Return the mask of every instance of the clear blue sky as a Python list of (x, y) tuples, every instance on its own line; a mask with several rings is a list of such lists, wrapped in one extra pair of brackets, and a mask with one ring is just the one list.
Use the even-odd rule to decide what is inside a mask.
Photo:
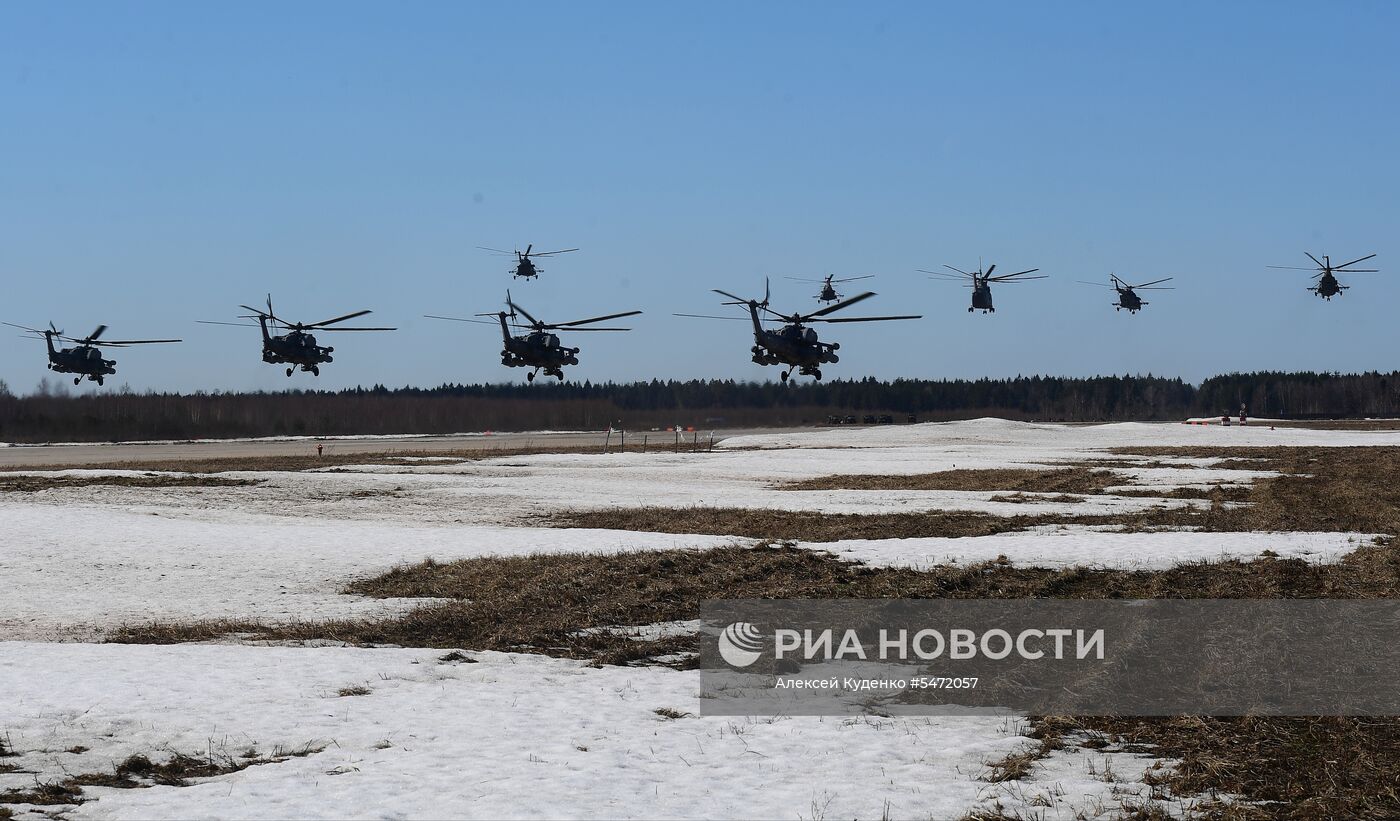
[[(844, 347), (826, 378), (1156, 372), (1197, 380), (1215, 372), (1261, 369), (1389, 370), (1400, 367), (1399, 111), (1400, 5), (1393, 3), (845, 3), (4, 3), (0, 14), (0, 319), (84, 332), (102, 321), (118, 336), (183, 335), (186, 344), (117, 351), (118, 378), (135, 389), (229, 389), (522, 380), (525, 372), (501, 368), (493, 328), (420, 319), (420, 314), (494, 311), (508, 287), (529, 310), (552, 322), (640, 307), (633, 334), (576, 335), (584, 350), (571, 379), (776, 378), (778, 371), (751, 365), (745, 325), (672, 318), (672, 311), (719, 312), (711, 286), (753, 294), (773, 275), (776, 307), (815, 306), (808, 289), (781, 276), (875, 272), (870, 313), (923, 312), (923, 321), (826, 327)], [(311, 321), (368, 306), (400, 332), (336, 336), (337, 360), (318, 380), (261, 363), (256, 330), (195, 325), (193, 319), (227, 319), (269, 290), (284, 313)], [(967, 314), (965, 290), (925, 278), (914, 269), (976, 265), (979, 256), (1008, 270), (1038, 266), (1054, 278), (999, 289), (996, 315)], [(1308, 275), (1264, 267), (1304, 263), (1303, 250), (1349, 257), (1376, 252), (1383, 273), (1352, 277), (1353, 290), (1329, 305), (1304, 291)], [(1073, 283), (1074, 279), (1178, 277), (1142, 315), (1115, 314), (1107, 292)], [(504, 261), (473, 248), (530, 244), (583, 249), (547, 263), (540, 281), (511, 282)], [(46, 374), (40, 345), (0, 333), (0, 378), (26, 392)]]

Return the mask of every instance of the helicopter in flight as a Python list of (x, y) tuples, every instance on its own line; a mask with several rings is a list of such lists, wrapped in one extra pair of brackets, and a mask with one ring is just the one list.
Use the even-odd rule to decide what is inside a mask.
[(1113, 288), (1117, 293), (1117, 302), (1113, 303), (1116, 311), (1125, 309), (1132, 313), (1136, 313), (1149, 303), (1140, 298), (1137, 292), (1141, 290), (1172, 290), (1172, 286), (1161, 287), (1160, 284), (1169, 281), (1174, 278), (1170, 277), (1137, 285), (1129, 285), (1115, 275), (1110, 273), (1111, 284), (1081, 281), (1077, 281), (1081, 284)]
[(533, 245), (529, 244), (523, 252), (518, 250), (508, 251), (481, 246), (477, 247), (497, 254), (516, 257), (516, 264), (513, 270), (513, 278), (537, 278), (541, 269), (533, 262), (534, 258), (543, 257), (572, 252), (579, 250), (575, 248), (546, 252), (532, 252)]
[[(546, 375), (564, 381), (563, 366), (577, 365), (580, 348), (562, 346), (558, 336), (550, 331), (627, 331), (631, 328), (615, 328), (583, 327), (597, 322), (641, 314), (639, 310), (630, 311), (561, 323), (546, 323), (537, 319), (513, 301), (508, 290), (506, 304), (509, 310), (474, 315), (478, 317), (495, 317), (500, 326), (503, 338), (502, 365), (509, 367), (527, 367), (532, 369), (526, 380), (531, 383), (542, 369)], [(429, 315), (424, 316), (434, 319), (485, 324), (496, 324), (488, 320)], [(529, 324), (518, 322), (517, 315), (525, 317)], [(513, 333), (527, 328), (525, 333)]]
[[(807, 326), (814, 323), (839, 323), (920, 319), (920, 315), (826, 318), (830, 314), (875, 296), (874, 292), (865, 292), (830, 305), (808, 314), (796, 313), (785, 315), (769, 308), (770, 296), (768, 284), (765, 279), (765, 294), (762, 301), (743, 298), (719, 289), (713, 291), (734, 301), (722, 304), (747, 306), (752, 324), (755, 343), (751, 350), (753, 362), (760, 365), (784, 365), (788, 368), (780, 374), (781, 380), (786, 383), (794, 369), (819, 381), (822, 377), (820, 365), (838, 362), (840, 343), (821, 343), (815, 330)], [(742, 321), (742, 317), (687, 314), (674, 314), (678, 316)], [(783, 325), (775, 331), (762, 326), (765, 321), (780, 321)]]
[[(2, 323), (8, 326), (18, 328), (36, 337), (41, 336), (45, 339), (48, 350), (48, 368), (59, 373), (76, 374), (73, 381), (78, 386), (84, 377), (102, 386), (105, 377), (116, 373), (116, 360), (102, 358), (101, 347), (122, 347), (141, 344), (180, 343), (180, 339), (124, 340), (100, 340), (108, 326), (99, 324), (88, 337), (78, 338), (66, 336), (51, 323), (47, 329), (40, 330), (10, 323)], [(74, 343), (76, 347), (58, 348), (53, 344), (56, 340)]]
[(815, 298), (820, 302), (827, 303), (836, 302), (844, 297), (836, 291), (834, 285), (837, 284), (871, 278), (875, 275), (864, 275), (837, 279), (834, 275), (827, 275), (821, 280), (793, 277), (786, 277), (787, 279), (799, 282), (821, 284), (821, 290)]
[(1378, 272), (1378, 269), (1352, 269), (1351, 266), (1373, 258), (1378, 255), (1373, 254), (1339, 265), (1330, 264), (1330, 256), (1324, 254), (1321, 260), (1305, 250), (1304, 254), (1316, 264), (1316, 268), (1307, 268), (1288, 266), (1267, 266), (1274, 269), (1316, 271), (1313, 278), (1319, 281), (1306, 289), (1328, 301), (1350, 287), (1340, 284), (1335, 274), (1340, 273), (1363, 273)]
[(957, 274), (919, 269), (923, 273), (930, 274), (932, 278), (963, 282), (972, 289), (972, 301), (968, 311), (981, 310), (984, 314), (996, 311), (992, 300), (991, 283), (1010, 283), (1049, 278), (1045, 275), (1034, 277), (1025, 275), (1037, 272), (1039, 268), (995, 276), (991, 275), (997, 266), (993, 263), (984, 272), (980, 266), (976, 272), (963, 271), (948, 265), (943, 266)]
[(262, 360), (270, 364), (288, 364), (286, 374), (289, 378), (297, 368), (319, 377), (319, 365), (332, 362), (333, 347), (319, 345), (311, 331), (394, 331), (393, 327), (328, 327), (343, 321), (369, 314), (371, 310), (363, 310), (315, 323), (290, 322), (274, 315), (270, 294), (266, 300), (267, 311), (245, 305), (238, 306), (253, 313), (240, 318), (257, 319), (257, 324), (208, 321), (198, 321), (203, 324), (211, 324), (260, 327), (263, 341)]

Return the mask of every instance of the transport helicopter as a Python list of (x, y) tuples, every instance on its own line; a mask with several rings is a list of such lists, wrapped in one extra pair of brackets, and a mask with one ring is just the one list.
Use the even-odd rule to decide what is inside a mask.
[[(781, 381), (787, 382), (794, 369), (817, 380), (822, 378), (820, 365), (838, 362), (839, 343), (825, 343), (820, 341), (815, 330), (806, 326), (816, 323), (840, 323), (920, 319), (920, 315), (826, 318), (830, 314), (875, 296), (874, 292), (865, 292), (807, 314), (796, 313), (785, 315), (769, 308), (770, 294), (768, 284), (765, 280), (765, 295), (762, 301), (742, 298), (724, 290), (712, 289), (716, 293), (735, 301), (722, 304), (747, 306), (752, 324), (755, 343), (751, 350), (752, 361), (761, 365), (784, 365), (788, 368), (780, 374)], [(742, 321), (742, 317), (687, 314), (674, 314), (678, 316)], [(774, 331), (763, 327), (763, 323), (769, 321), (782, 322), (781, 327)]]
[(1378, 255), (1373, 254), (1339, 265), (1331, 265), (1330, 256), (1323, 254), (1321, 260), (1305, 250), (1305, 255), (1316, 264), (1316, 268), (1308, 268), (1288, 266), (1267, 266), (1276, 269), (1310, 271), (1316, 271), (1313, 277), (1317, 282), (1306, 289), (1328, 301), (1351, 287), (1340, 284), (1335, 274), (1342, 273), (1349, 274), (1378, 272), (1378, 269), (1352, 269), (1351, 266), (1373, 258)]
[(1049, 278), (1045, 275), (1034, 277), (1028, 275), (1040, 269), (1029, 269), (1024, 271), (996, 276), (991, 275), (997, 266), (993, 263), (983, 272), (980, 267), (974, 272), (967, 272), (947, 265), (943, 266), (957, 273), (953, 274), (918, 269), (923, 273), (930, 274), (931, 278), (963, 282), (968, 287), (972, 288), (972, 301), (968, 313), (979, 309), (984, 313), (995, 312), (990, 284), (995, 283), (1010, 283)]
[(821, 290), (815, 298), (820, 302), (825, 303), (836, 302), (844, 297), (833, 288), (835, 284), (871, 278), (875, 275), (865, 275), (836, 279), (834, 275), (828, 275), (821, 280), (793, 277), (786, 277), (787, 279), (799, 282), (821, 284)]
[[(253, 313), (240, 318), (255, 319), (261, 330), (263, 343), (262, 360), (270, 364), (288, 364), (285, 374), (289, 377), (298, 369), (319, 376), (319, 365), (332, 362), (333, 347), (319, 345), (311, 332), (374, 331), (392, 331), (398, 329), (390, 327), (330, 327), (340, 322), (368, 314), (371, 310), (363, 310), (315, 323), (290, 322), (275, 315), (269, 293), (266, 303), (267, 311), (245, 305), (238, 306)], [(232, 325), (255, 327), (248, 323), (235, 323), (200, 320), (202, 324)]]
[[(562, 346), (558, 336), (550, 331), (627, 331), (631, 328), (599, 327), (582, 327), (597, 322), (641, 314), (639, 310), (630, 311), (561, 323), (547, 323), (537, 319), (513, 301), (508, 290), (506, 304), (509, 310), (474, 315), (478, 317), (495, 317), (497, 321), (430, 315), (424, 316), (434, 319), (485, 324), (499, 323), (503, 337), (502, 364), (507, 367), (525, 367), (533, 369), (527, 375), (527, 381), (531, 383), (542, 369), (547, 376), (555, 376), (561, 383), (564, 379), (563, 366), (577, 365), (580, 348)], [(517, 315), (524, 317), (528, 324), (519, 322)], [(512, 333), (526, 329), (525, 333)]]
[(546, 252), (532, 252), (532, 243), (523, 252), (518, 250), (508, 251), (480, 246), (478, 248), (498, 254), (509, 256), (514, 255), (517, 261), (513, 271), (513, 278), (537, 278), (540, 268), (533, 262), (534, 258), (550, 256), (577, 251), (577, 248)]
[(1113, 288), (1117, 293), (1117, 302), (1113, 303), (1116, 311), (1125, 309), (1134, 314), (1150, 303), (1141, 299), (1137, 292), (1143, 290), (1173, 290), (1173, 286), (1159, 287), (1161, 283), (1169, 281), (1174, 278), (1170, 277), (1138, 285), (1129, 285), (1115, 275), (1110, 274), (1111, 284), (1077, 281), (1083, 284)]
[[(99, 325), (85, 338), (68, 337), (50, 322), (48, 329), (39, 330), (9, 323), (2, 323), (8, 326), (18, 328), (36, 337), (41, 336), (45, 339), (48, 350), (48, 369), (61, 373), (75, 374), (74, 385), (78, 385), (84, 377), (102, 386), (105, 377), (116, 373), (116, 360), (102, 358), (100, 347), (123, 347), (143, 344), (180, 343), (180, 339), (123, 340), (104, 340), (100, 339), (107, 329), (106, 325)], [(54, 341), (75, 343), (76, 347), (56, 348)]]

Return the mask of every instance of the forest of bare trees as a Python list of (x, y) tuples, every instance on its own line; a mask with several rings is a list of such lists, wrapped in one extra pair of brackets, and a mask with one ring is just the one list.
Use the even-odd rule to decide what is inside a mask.
[(293, 391), (270, 393), (135, 393), (121, 389), (72, 395), (49, 387), (18, 397), (0, 384), (0, 441), (13, 443), (243, 437), (247, 436), (436, 433), (552, 429), (597, 430), (618, 424), (635, 429), (679, 425), (701, 427), (824, 423), (830, 416), (887, 414), (902, 422), (912, 415), (922, 421), (990, 416), (1049, 421), (1169, 420), (1236, 410), (1244, 403), (1255, 417), (1299, 418), (1400, 416), (1400, 373), (1333, 374), (1269, 372), (1216, 376), (1196, 387), (1177, 378), (1138, 376), (1074, 378), (1032, 376), (1010, 379), (881, 381), (873, 379), (783, 385), (726, 380), (522, 385), (445, 385), (432, 389), (371, 387), (336, 391)]

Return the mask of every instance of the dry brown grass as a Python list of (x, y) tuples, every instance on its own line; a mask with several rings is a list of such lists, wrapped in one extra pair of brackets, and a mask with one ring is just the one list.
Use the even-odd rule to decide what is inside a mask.
[[(1040, 514), (1004, 517), (981, 513), (950, 511), (883, 514), (846, 514), (737, 508), (675, 508), (653, 507), (564, 512), (550, 519), (551, 525), (670, 533), (744, 536), (763, 539), (818, 542), (854, 539), (981, 536), (1045, 525), (1112, 525), (1131, 532), (1184, 527), (1220, 532), (1309, 531), (1400, 534), (1400, 447), (1358, 448), (1132, 448), (1134, 454), (1252, 459), (1251, 468), (1283, 472), (1283, 476), (1258, 480), (1252, 486), (1155, 492), (1145, 489), (1144, 494), (1165, 498), (1200, 499), (1211, 503), (1184, 508), (1158, 508), (1112, 515)], [(1225, 502), (1244, 502), (1243, 506), (1226, 506)]]
[(158, 764), (144, 755), (134, 754), (116, 765), (112, 771), (77, 774), (58, 781), (36, 784), (33, 788), (0, 790), (0, 817), (10, 817), (3, 814), (12, 813), (3, 804), (29, 804), (43, 806), (77, 805), (88, 801), (82, 787), (95, 786), (123, 789), (134, 789), (155, 786), (188, 786), (192, 780), (233, 773), (256, 765), (278, 762), (319, 752), (323, 747), (306, 746), (295, 750), (275, 749), (272, 753), (265, 755), (250, 751), (237, 758), (211, 753), (199, 756), (176, 753)]
[(199, 487), (228, 487), (257, 485), (260, 480), (241, 479), (206, 476), (182, 476), (160, 475), (134, 476), (0, 476), (0, 492), (33, 492), (80, 487), (101, 486), (136, 488)]
[(1008, 491), (1032, 493), (1071, 494), (1101, 493), (1105, 488), (1126, 483), (1124, 477), (1111, 471), (1080, 466), (1046, 469), (1000, 468), (996, 469), (957, 469), (932, 473), (909, 475), (836, 475), (783, 483), (777, 487), (784, 490), (890, 490), (929, 491)]

